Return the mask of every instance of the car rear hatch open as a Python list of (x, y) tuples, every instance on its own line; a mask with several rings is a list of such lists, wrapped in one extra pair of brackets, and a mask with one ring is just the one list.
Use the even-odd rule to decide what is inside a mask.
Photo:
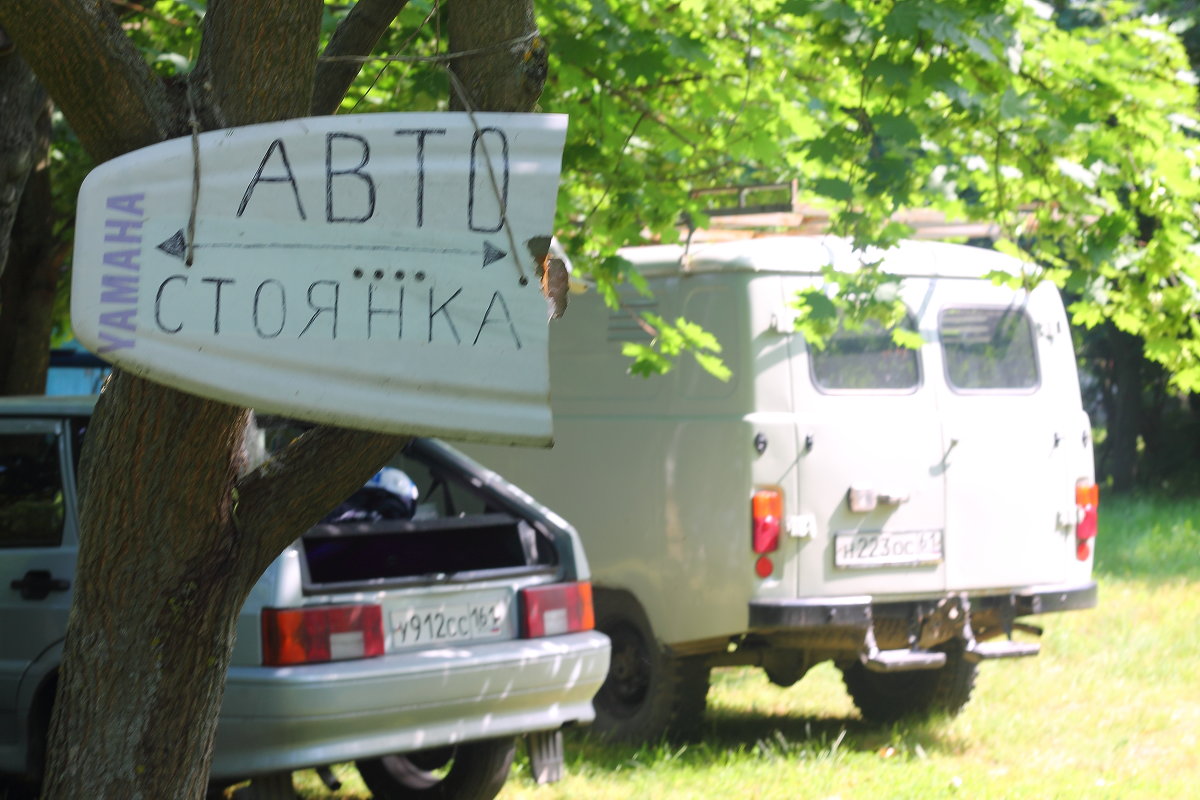
[[(574, 573), (570, 541), (543, 509), (510, 484), (438, 441), (418, 439), (391, 462), (408, 479), (414, 495), (408, 518), (380, 518), (374, 513), (332, 515), (333, 519), (310, 528), (298, 542), (303, 593), (315, 604), (367, 601), (380, 607), (386, 652), (441, 645), (516, 638), (522, 634), (521, 597), (532, 587), (572, 580)], [(338, 509), (354, 508), (350, 501)]]

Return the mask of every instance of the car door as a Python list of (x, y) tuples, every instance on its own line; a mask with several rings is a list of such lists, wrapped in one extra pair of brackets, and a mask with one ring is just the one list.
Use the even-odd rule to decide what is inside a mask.
[(0, 419), (0, 744), (15, 741), (17, 698), (22, 679), (34, 661), (64, 636), (71, 597), (77, 549), (73, 481), (69, 446), (63, 434), (67, 424), (59, 419)]

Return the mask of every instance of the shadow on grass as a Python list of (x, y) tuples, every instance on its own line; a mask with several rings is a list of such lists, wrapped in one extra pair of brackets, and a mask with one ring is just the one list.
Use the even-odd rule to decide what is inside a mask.
[(890, 757), (921, 757), (936, 753), (960, 754), (968, 746), (946, 730), (949, 721), (944, 717), (905, 721), (889, 725), (871, 724), (857, 717), (782, 716), (751, 711), (719, 709), (709, 711), (695, 738), (684, 741), (663, 741), (639, 745), (607, 743), (584, 729), (570, 732), (566, 742), (567, 758), (573, 768), (619, 771), (631, 768), (651, 768), (668, 762), (699, 769), (717, 767), (731, 759), (745, 759), (748, 754), (768, 762), (784, 758), (817, 761), (838, 759), (849, 753), (885, 753)]

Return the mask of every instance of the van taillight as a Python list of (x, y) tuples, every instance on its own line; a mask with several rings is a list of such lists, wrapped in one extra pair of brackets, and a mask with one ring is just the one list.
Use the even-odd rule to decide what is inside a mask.
[(755, 491), (752, 500), (752, 548), (755, 553), (762, 554), (773, 552), (778, 549), (783, 515), (783, 494), (778, 488), (760, 488)]
[(522, 612), (521, 621), (521, 638), (537, 638), (591, 630), (595, 627), (592, 588), (590, 581), (532, 587), (521, 590), (520, 595)]
[(263, 664), (267, 666), (283, 666), (373, 657), (384, 654), (384, 642), (381, 606), (367, 604), (288, 609), (265, 608), (262, 612), (262, 634)]
[(1084, 562), (1092, 555), (1092, 540), (1097, 536), (1098, 517), (1099, 487), (1091, 481), (1082, 480), (1077, 483), (1076, 490), (1077, 519), (1076, 530), (1077, 559)]

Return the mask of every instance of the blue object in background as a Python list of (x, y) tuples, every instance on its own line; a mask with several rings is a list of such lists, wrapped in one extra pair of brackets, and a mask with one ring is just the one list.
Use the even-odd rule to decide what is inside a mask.
[(104, 379), (111, 370), (111, 365), (78, 345), (73, 341), (61, 348), (52, 349), (45, 393), (49, 395), (82, 395), (98, 393)]

